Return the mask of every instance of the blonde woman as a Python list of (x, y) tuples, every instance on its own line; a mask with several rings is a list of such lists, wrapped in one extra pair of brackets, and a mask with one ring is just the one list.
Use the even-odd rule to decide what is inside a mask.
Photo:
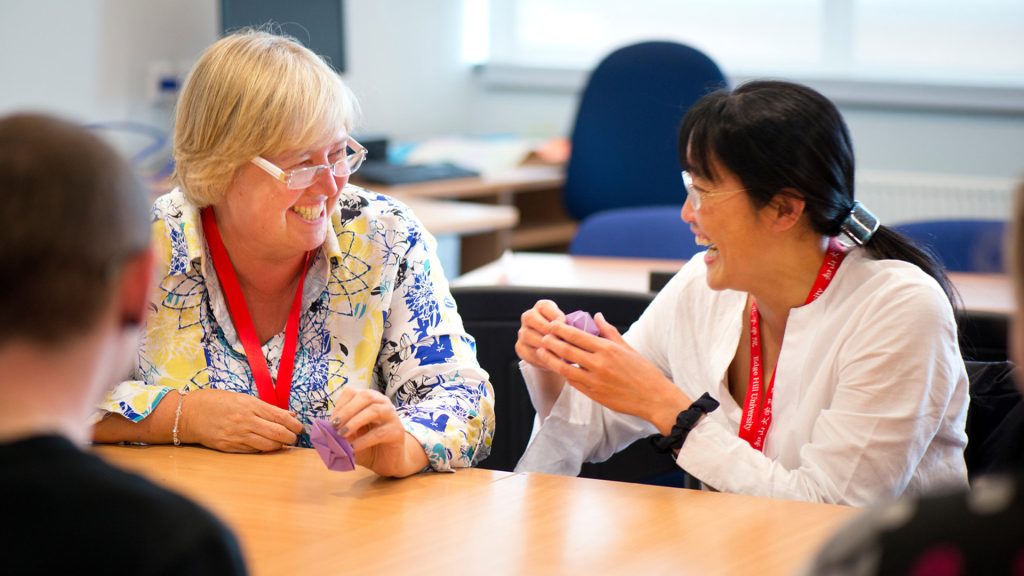
[(133, 379), (119, 385), (103, 406), (107, 416), (97, 425), (95, 437), (99, 442), (194, 443), (229, 452), (261, 452), (310, 443), (303, 429), (318, 418), (329, 419), (352, 443), (358, 463), (382, 475), (402, 477), (427, 468), (445, 470), (472, 465), (488, 455), (494, 425), (493, 394), (487, 375), (476, 362), (473, 339), (465, 334), (435, 252), (435, 242), (405, 205), (346, 183), (365, 157), (365, 149), (350, 136), (357, 103), (335, 72), (317, 56), (291, 39), (260, 31), (245, 31), (225, 37), (211, 46), (193, 68), (178, 103), (174, 149), (178, 188), (155, 201), (153, 230), (159, 277)]

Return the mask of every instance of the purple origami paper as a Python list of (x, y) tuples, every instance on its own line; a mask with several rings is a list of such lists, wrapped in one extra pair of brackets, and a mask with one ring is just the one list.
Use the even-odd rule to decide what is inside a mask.
[(327, 421), (322, 419), (315, 419), (310, 430), (310, 439), (312, 444), (328, 469), (338, 471), (352, 471), (355, 467), (354, 453), (350, 443)]
[(579, 310), (566, 315), (566, 323), (595, 336), (599, 336), (599, 330), (591, 315), (587, 312)]

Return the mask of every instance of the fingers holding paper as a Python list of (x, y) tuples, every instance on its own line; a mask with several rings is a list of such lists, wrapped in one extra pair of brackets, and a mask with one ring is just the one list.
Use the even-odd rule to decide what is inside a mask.
[(538, 349), (537, 357), (543, 367), (558, 373), (572, 386), (595, 401), (615, 411), (644, 418), (661, 428), (662, 413), (674, 416), (692, 401), (652, 363), (636, 351), (623, 339), (618, 330), (598, 314), (595, 319), (600, 336), (594, 336), (562, 322), (552, 322)]
[(336, 405), (330, 421), (351, 444), (358, 465), (366, 467), (384, 476), (405, 476), (423, 469), (428, 461), (419, 443), (407, 433), (394, 406), (386, 396), (375, 390), (343, 388), (336, 400)]
[(522, 314), (521, 319), (521, 326), (518, 332), (518, 337), (515, 347), (518, 356), (523, 360), (533, 365), (543, 367), (537, 356), (537, 351), (542, 345), (542, 338), (549, 333), (551, 324), (557, 322), (564, 322), (565, 315), (552, 300), (540, 300), (533, 307)]

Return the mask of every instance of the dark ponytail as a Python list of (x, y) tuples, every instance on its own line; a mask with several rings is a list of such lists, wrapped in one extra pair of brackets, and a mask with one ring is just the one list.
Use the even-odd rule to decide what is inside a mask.
[(937, 281), (949, 300), (955, 311), (959, 312), (962, 308), (959, 294), (935, 257), (927, 249), (917, 246), (913, 241), (887, 226), (879, 226), (878, 230), (863, 246), (871, 257), (875, 259), (888, 259), (901, 260), (915, 265)]
[[(806, 86), (780, 81), (757, 81), (747, 83), (733, 90), (723, 89), (705, 96), (692, 107), (684, 119), (679, 134), (680, 163), (684, 168), (705, 179), (717, 181), (712, 158), (741, 180), (755, 206), (763, 207), (785, 189), (797, 190), (802, 196), (812, 229), (819, 234), (831, 237), (839, 236), (854, 206), (854, 156), (852, 142), (846, 125), (838, 110), (827, 98)], [(959, 298), (942, 267), (932, 255), (890, 228), (880, 226), (862, 245), (872, 258), (902, 260), (915, 265), (938, 282), (955, 309), (959, 309)]]

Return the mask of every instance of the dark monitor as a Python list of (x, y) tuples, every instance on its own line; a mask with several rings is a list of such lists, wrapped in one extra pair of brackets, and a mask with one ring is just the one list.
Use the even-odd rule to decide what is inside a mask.
[(271, 22), (276, 31), (292, 36), (314, 52), (322, 56), (339, 72), (345, 72), (345, 51), (343, 17), (343, 0), (221, 0), (221, 33), (228, 33), (244, 27), (259, 27)]

